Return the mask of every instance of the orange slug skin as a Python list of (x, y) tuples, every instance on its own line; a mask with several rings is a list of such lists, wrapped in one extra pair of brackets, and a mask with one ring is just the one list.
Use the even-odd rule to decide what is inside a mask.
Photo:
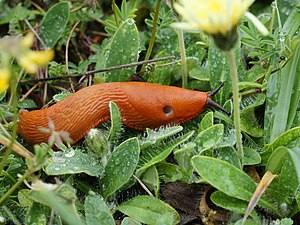
[(140, 82), (116, 82), (99, 84), (88, 87), (82, 89), (63, 100), (48, 108), (29, 112), (25, 111), (19, 112), (18, 133), (30, 144), (37, 144), (48, 141), (49, 135), (40, 132), (39, 128), (47, 128), (49, 120), (53, 120), (56, 131), (67, 131), (75, 144), (78, 141), (92, 128), (109, 119), (110, 116), (109, 105), (110, 100), (116, 103), (120, 110), (123, 123), (127, 126), (135, 129), (142, 130), (148, 128), (155, 128), (169, 124), (181, 124), (195, 117), (204, 111), (207, 100), (209, 98), (208, 93), (204, 92), (189, 90), (176, 87)]

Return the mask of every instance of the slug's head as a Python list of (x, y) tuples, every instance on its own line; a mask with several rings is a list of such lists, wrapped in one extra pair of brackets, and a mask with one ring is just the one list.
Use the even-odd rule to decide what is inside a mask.
[(223, 108), (211, 100), (211, 96), (218, 91), (207, 93), (205, 92), (195, 91), (174, 87), (139, 82), (134, 85), (135, 92), (133, 93), (129, 91), (133, 88), (123, 86), (122, 90), (126, 93), (128, 102), (125, 103), (131, 107), (120, 107), (122, 112), (123, 122), (128, 126), (137, 129), (154, 128), (169, 124), (180, 124), (192, 119), (204, 111), (208, 107), (212, 106), (220, 108)]

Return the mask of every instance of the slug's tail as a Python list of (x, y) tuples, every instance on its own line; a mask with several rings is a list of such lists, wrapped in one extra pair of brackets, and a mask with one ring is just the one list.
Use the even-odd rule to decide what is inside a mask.
[(222, 82), (217, 88), (208, 93), (209, 98), (208, 98), (206, 103), (209, 107), (213, 107), (218, 109), (225, 113), (229, 116), (231, 115), (231, 113), (223, 107), (218, 104), (219, 103), (214, 102), (211, 98), (213, 96), (222, 88), (224, 84)]

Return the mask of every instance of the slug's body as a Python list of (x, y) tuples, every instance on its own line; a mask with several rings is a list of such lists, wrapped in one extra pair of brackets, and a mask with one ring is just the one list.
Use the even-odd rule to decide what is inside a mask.
[(49, 135), (40, 132), (39, 128), (47, 128), (49, 120), (53, 120), (56, 131), (65, 131), (69, 133), (74, 143), (78, 141), (92, 128), (109, 119), (110, 115), (109, 108), (109, 101), (116, 103), (120, 110), (123, 123), (129, 127), (141, 130), (148, 128), (155, 128), (169, 124), (181, 124), (195, 117), (199, 114), (204, 111), (205, 107), (210, 96), (208, 93), (161, 85), (141, 82), (117, 82), (113, 83), (107, 83), (99, 84), (84, 88), (65, 99), (46, 109), (28, 112), (24, 111), (19, 114), (18, 132), (29, 144), (35, 144), (48, 141)]

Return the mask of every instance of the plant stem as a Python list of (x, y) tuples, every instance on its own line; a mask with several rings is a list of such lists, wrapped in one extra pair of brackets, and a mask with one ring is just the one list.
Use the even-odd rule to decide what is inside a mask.
[(28, 170), (26, 170), (24, 175), (21, 177), (19, 179), (4, 195), (0, 198), (0, 205), (12, 194), (25, 179), (34, 171)]
[(157, 23), (159, 14), (160, 4), (161, 0), (157, 0), (156, 9), (155, 8), (155, 13), (153, 21), (153, 25), (152, 30), (151, 37), (148, 48), (146, 53), (145, 60), (149, 60), (151, 55), (154, 44), (156, 32)]
[(9, 210), (7, 206), (3, 205), (5, 206), (2, 206), (2, 208), (8, 216), (13, 222), (15, 225), (22, 225), (18, 220), (16, 216)]
[(276, 14), (276, 10), (274, 6), (273, 5), (272, 10), (271, 19), (269, 27), (269, 31), (271, 34), (274, 26), (274, 24)]
[(13, 117), (12, 115), (13, 120), (11, 140), (9, 141), (11, 141), (7, 146), (6, 152), (5, 153), (0, 163), (0, 173), (1, 173), (10, 154), (13, 146), (14, 145), (17, 133), (17, 121), (18, 117), (17, 100), (16, 80), (17, 80), (15, 76), (12, 76), (12, 78), (10, 82), (10, 86), (11, 94), (10, 98), (9, 103), (12, 107), (13, 111)]
[(235, 134), (236, 136), (237, 148), (238, 154), (240, 158), (241, 163), (243, 166), (244, 150), (243, 152), (242, 140), (241, 131), (240, 118), (239, 99), (238, 80), (237, 68), (235, 58), (234, 50), (233, 49), (229, 51), (225, 51), (225, 55), (228, 61), (230, 70), (232, 85), (233, 100), (233, 104), (234, 110), (233, 109), (234, 119)]
[(185, 88), (187, 87), (188, 81), (188, 73), (186, 59), (186, 54), (184, 40), (183, 31), (182, 29), (178, 29), (178, 39), (179, 47), (181, 55), (181, 60), (182, 78), (182, 87)]
[(114, 16), (116, 22), (116, 26), (119, 27), (120, 25), (120, 23), (118, 19), (116, 7), (115, 0), (112, 0), (112, 5)]

